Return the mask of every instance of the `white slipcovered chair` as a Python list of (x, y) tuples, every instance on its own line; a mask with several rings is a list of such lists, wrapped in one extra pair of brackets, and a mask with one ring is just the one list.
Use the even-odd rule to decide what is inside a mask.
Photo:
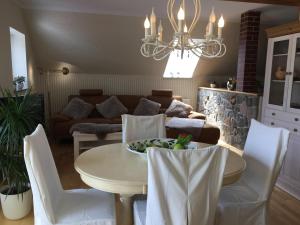
[(214, 225), (215, 212), (222, 183), (225, 166), (228, 155), (228, 150), (218, 146), (214, 146), (199, 150), (190, 150), (176, 151), (164, 149), (158, 149), (154, 148), (148, 150), (148, 200), (136, 200), (134, 203), (134, 219), (135, 225)]
[(44, 130), (42, 126), (38, 125), (37, 129), (29, 136), (25, 137), (24, 142), (24, 153), (25, 161), (31, 185), (33, 195), (34, 207), (34, 213), (35, 225), (116, 225), (115, 219), (114, 196), (110, 194), (94, 190), (74, 190), (66, 191), (62, 188), (47, 138)]
[(123, 143), (126, 143), (132, 141), (150, 138), (165, 138), (166, 136), (165, 119), (165, 115), (161, 114), (152, 116), (136, 116), (125, 114), (123, 115), (122, 116), (122, 137)]
[(247, 167), (240, 180), (236, 183), (222, 188), (217, 213), (216, 225), (263, 225), (267, 224), (267, 205), (285, 156), (289, 138), (289, 131), (281, 128), (272, 128), (264, 125), (254, 120), (252, 120), (244, 150), (244, 154), (243, 156), (247, 163)]

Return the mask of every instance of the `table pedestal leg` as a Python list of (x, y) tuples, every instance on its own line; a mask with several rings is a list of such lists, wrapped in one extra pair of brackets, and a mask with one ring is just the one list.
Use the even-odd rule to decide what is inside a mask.
[(132, 195), (120, 195), (120, 204), (121, 206), (120, 211), (119, 224), (117, 225), (133, 225), (133, 204)]

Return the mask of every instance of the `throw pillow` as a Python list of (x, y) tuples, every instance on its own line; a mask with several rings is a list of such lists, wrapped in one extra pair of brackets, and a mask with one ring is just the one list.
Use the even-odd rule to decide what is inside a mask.
[(70, 117), (74, 119), (82, 119), (88, 117), (89, 115), (92, 111), (94, 107), (92, 104), (90, 104), (79, 98), (73, 98), (64, 109), (62, 113), (64, 115)]
[(136, 115), (144, 116), (148, 116), (157, 115), (159, 112), (161, 105), (161, 104), (150, 100), (145, 98), (141, 98), (139, 102), (139, 103), (135, 109), (133, 114)]
[(166, 110), (165, 114), (169, 117), (177, 117), (184, 118), (188, 117), (190, 113), (193, 109), (192, 106), (189, 105), (174, 99), (168, 109)]
[(128, 111), (128, 110), (120, 101), (116, 96), (112, 96), (100, 104), (96, 104), (96, 108), (99, 113), (103, 115), (103, 117), (110, 119), (113, 118), (121, 116), (122, 114), (126, 114)]

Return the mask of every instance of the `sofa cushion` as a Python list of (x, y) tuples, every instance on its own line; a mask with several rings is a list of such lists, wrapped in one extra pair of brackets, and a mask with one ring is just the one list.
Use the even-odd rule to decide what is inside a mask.
[(193, 137), (192, 141), (205, 143), (210, 144), (217, 144), (220, 137), (220, 130), (219, 128), (206, 123), (202, 129), (196, 128), (186, 128), (188, 129), (182, 128), (166, 128), (167, 136), (167, 138), (176, 138), (181, 134), (191, 134)]
[(99, 96), (103, 95), (103, 90), (101, 89), (80, 89), (79, 93), (81, 97), (82, 96)]
[(172, 102), (173, 100), (173, 98), (172, 97), (156, 96), (147, 96), (148, 97), (146, 98), (150, 100), (161, 104), (160, 112), (165, 113), (165, 112), (168, 108)]
[(203, 114), (198, 112), (192, 111), (191, 110), (190, 116), (189, 114), (188, 118), (193, 119), (201, 119), (206, 120), (206, 115)]
[(193, 110), (192, 106), (189, 105), (175, 99), (174, 99), (169, 107), (165, 112), (168, 117), (176, 117), (187, 118), (192, 110)]
[(97, 95), (91, 96), (87, 95), (83, 96), (77, 95), (70, 95), (68, 100), (70, 101), (74, 98), (79, 98), (85, 101), (86, 102), (91, 104), (95, 106), (97, 104), (99, 104), (103, 102), (111, 96), (103, 95)]
[(118, 98), (122, 103), (128, 110), (128, 114), (133, 114), (133, 113), (135, 109), (139, 103), (140, 99), (144, 97), (143, 96), (135, 95), (117, 95)]
[(128, 111), (128, 110), (120, 101), (116, 96), (112, 96), (100, 104), (96, 104), (96, 108), (100, 114), (101, 113), (105, 118), (113, 118), (121, 116), (122, 114), (126, 114)]
[(159, 112), (161, 105), (161, 104), (150, 100), (145, 98), (141, 98), (139, 102), (139, 103), (134, 111), (133, 115), (141, 115), (145, 116), (149, 115), (149, 116), (153, 115), (157, 115)]
[(122, 118), (120, 117), (115, 117), (117, 118), (112, 118), (111, 121), (112, 124), (122, 124)]
[(152, 90), (152, 96), (158, 96), (171, 97), (171, 99), (173, 95), (173, 91), (169, 89), (165, 89), (167, 90)]
[(90, 104), (79, 98), (73, 98), (64, 109), (62, 113), (64, 115), (70, 117), (74, 119), (80, 119), (88, 117), (88, 116), (92, 111), (94, 107), (92, 104)]

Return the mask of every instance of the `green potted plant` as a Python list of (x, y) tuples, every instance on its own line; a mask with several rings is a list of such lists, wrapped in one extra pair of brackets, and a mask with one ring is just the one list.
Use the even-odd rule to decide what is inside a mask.
[(10, 91), (6, 90), (5, 91), (1, 91), (4, 98), (0, 102), (0, 175), (6, 188), (2, 188), (0, 195), (2, 208), (4, 216), (9, 219), (19, 219), (27, 215), (31, 211), (32, 205), (32, 195), (30, 187), (29, 180), (24, 160), (23, 151), (23, 138), (28, 134), (32, 133), (41, 119), (39, 115), (40, 107), (40, 102), (36, 95), (32, 95), (29, 90), (24, 96), (13, 95)]

